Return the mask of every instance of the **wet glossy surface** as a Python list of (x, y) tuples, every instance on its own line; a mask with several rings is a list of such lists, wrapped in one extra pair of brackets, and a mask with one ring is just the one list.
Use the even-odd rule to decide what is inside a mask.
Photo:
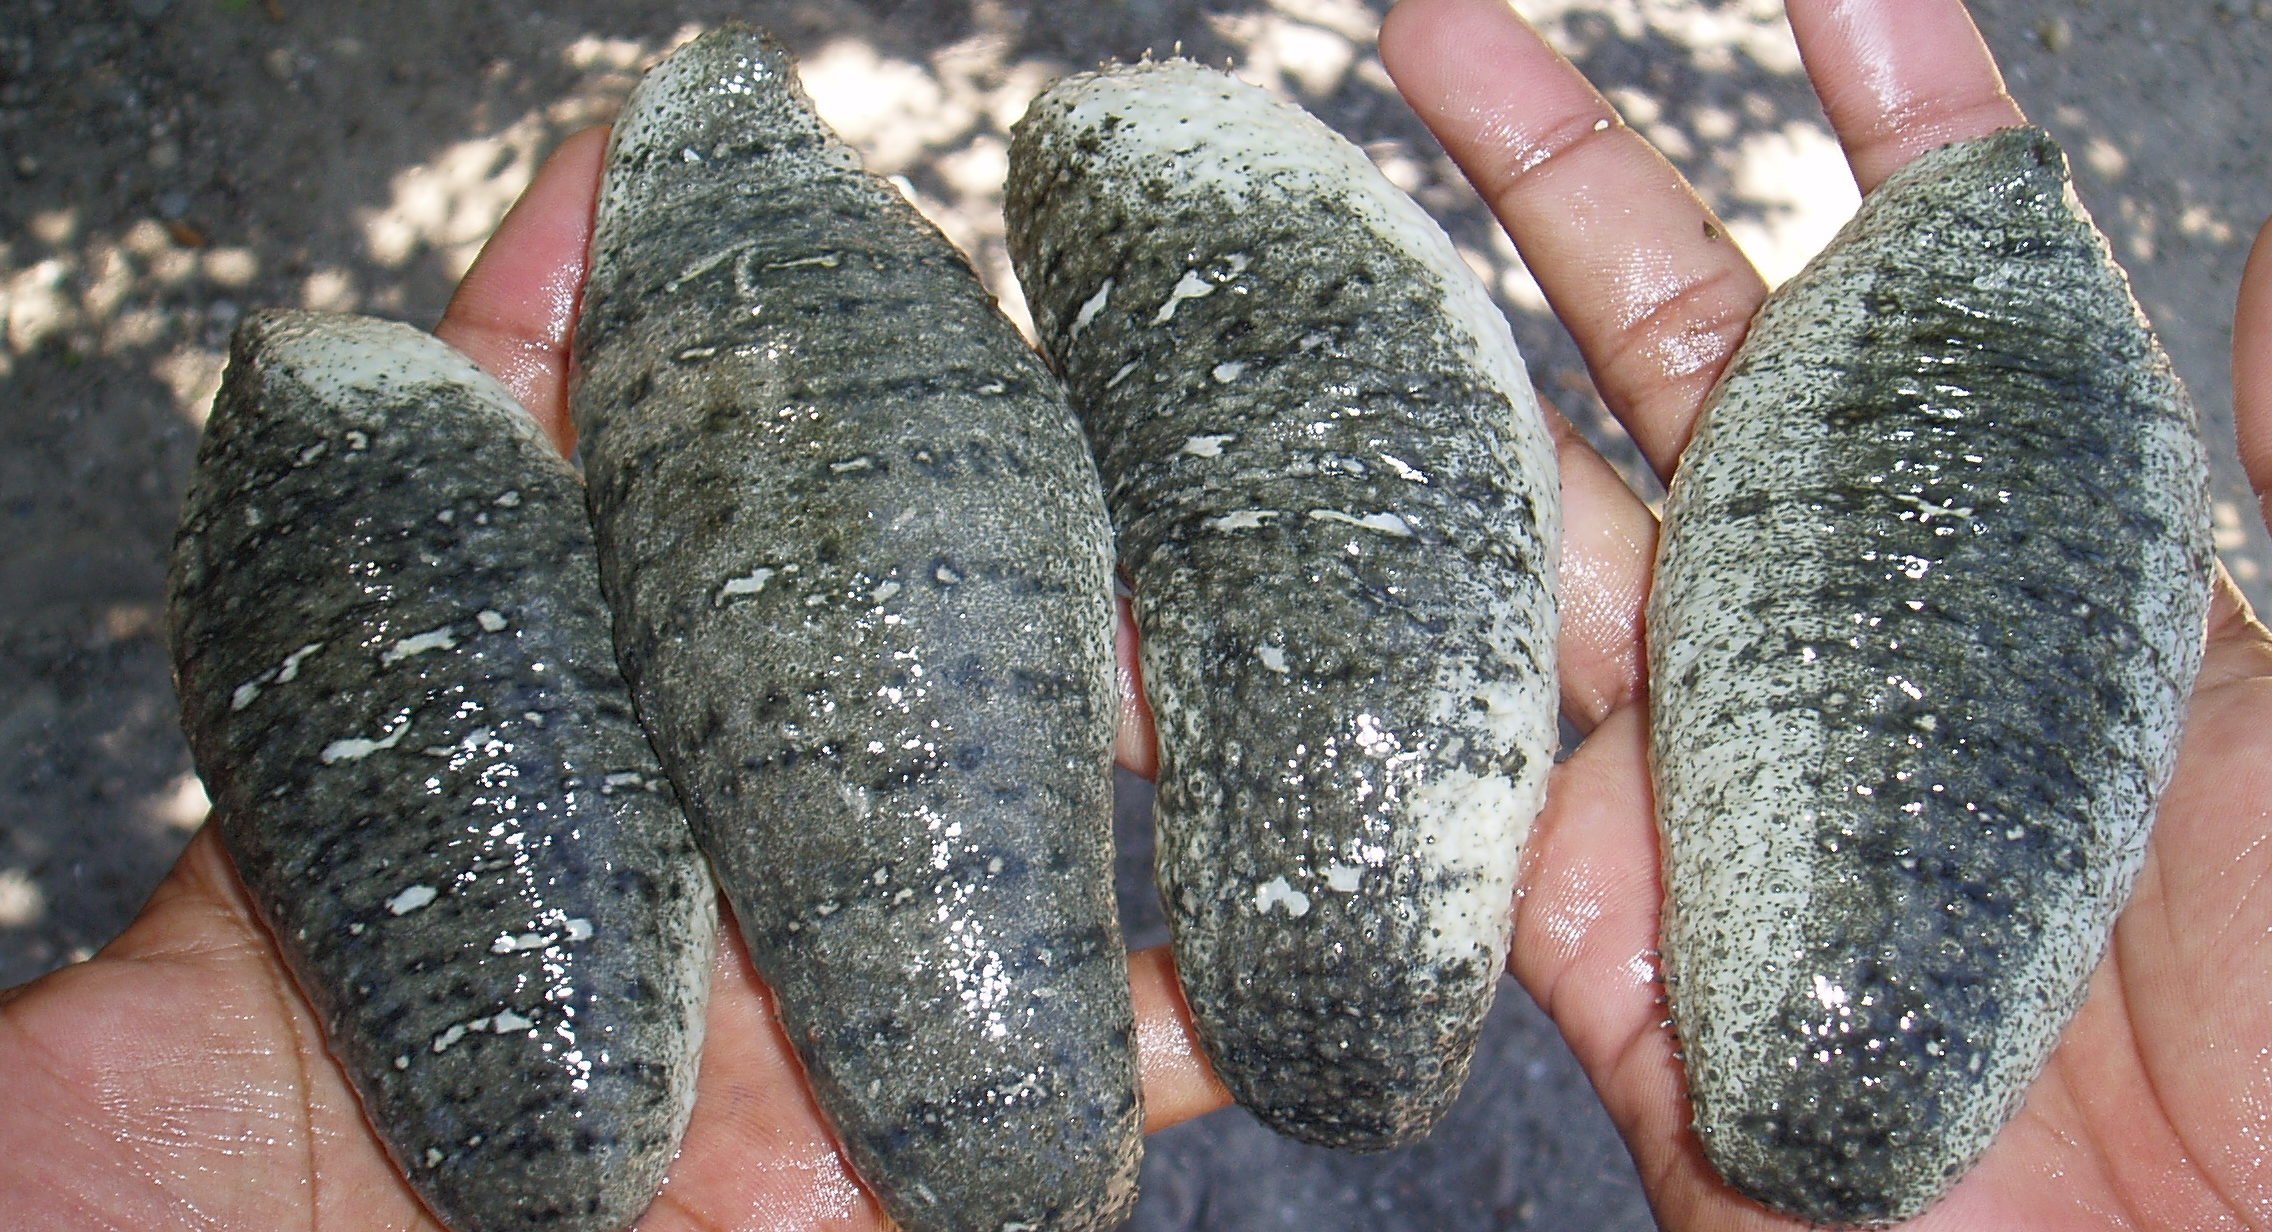
[(1109, 537), (1095, 474), (1059, 390), (948, 244), (815, 119), (780, 48), (730, 28), (685, 47), (644, 79), (615, 132), (578, 343), (583, 380), (573, 397), (621, 656), (646, 722), (733, 901), (756, 965), (776, 990), (790, 1036), (849, 1156), (895, 1218), (910, 1228), (1111, 1227), (1133, 1204), (1140, 1126), (1127, 969), (1111, 898), (1109, 751), (1114, 715)]
[(1066, 378), (1100, 461), (1144, 638), (1145, 684), (1158, 723), (1160, 874), (1185, 992), (1213, 1061), (1235, 1096), (1275, 1129), (1326, 1144), (1378, 1150), (1425, 1134), (1457, 1092), (1503, 964), (1514, 873), (1555, 744), (1553, 561), (1559, 518), (1553, 455), (1505, 324), (1436, 226), (1342, 138), (1260, 90), (1183, 60), (1070, 78), (1034, 103), (1011, 146), (1010, 244), (1046, 350)]
[(635, 719), (611, 654), (579, 484), (502, 389), (445, 345), (406, 327), (364, 319), (275, 312), (246, 323), (206, 436), (176, 552), (171, 616), (185, 724), (231, 853), (382, 1139), (433, 1210), (456, 1229), (621, 1228), (645, 1207), (660, 1183), (690, 1112), (715, 925), (711, 881)]
[(1885, 183), (1834, 245), (1773, 299), (1733, 364), (1672, 486), (1650, 618), (1655, 771), (1668, 874), (1664, 954), (1699, 1132), (1724, 1175), (1763, 1202), (1825, 1223), (1885, 1222), (1915, 1213), (1951, 1185), (2012, 1113), (2076, 1005), (2136, 872), (2198, 662), (2209, 589), (2208, 506), (2191, 410), (2099, 238), (2068, 193), (2063, 157), (2040, 130), (2018, 129), (1927, 155)]

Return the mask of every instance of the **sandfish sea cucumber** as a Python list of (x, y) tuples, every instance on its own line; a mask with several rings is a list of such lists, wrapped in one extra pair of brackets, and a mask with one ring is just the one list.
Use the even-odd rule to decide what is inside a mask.
[(815, 1089), (851, 1161), (894, 1218), (909, 1228), (1108, 1228), (1131, 1209), (1142, 1140), (1128, 972), (1110, 885), (1110, 744), (1115, 720), (1109, 532), (1097, 477), (1061, 390), (948, 243), (816, 118), (778, 44), (730, 26), (696, 39), (651, 71), (630, 98), (609, 152), (577, 345), (582, 376), (572, 395), (621, 663)]
[(1872, 192), (1840, 237), (1767, 303), (1712, 399), (1671, 486), (1649, 616), (1654, 768), (1666, 871), (1664, 962), (1699, 1136), (1726, 1179), (1765, 1204), (1825, 1224), (1875, 1224), (1912, 1216), (1949, 1188), (2013, 1113), (2075, 1007), (2136, 874), (2202, 653), (2211, 564), (2203, 458), (2191, 407), (2100, 236), (2070, 191), (2064, 156), (2042, 130), (2020, 127), (1923, 155)]
[(1071, 77), (1038, 98), (1014, 132), (1007, 203), (1011, 251), (1046, 353), (1065, 378), (1098, 458), (1139, 612), (1146, 688), (1158, 722), (1160, 878), (1184, 989), (1215, 1067), (1237, 1099), (1277, 1129), (1305, 1140), (1366, 1150), (1422, 1136), (1456, 1095), (1504, 964), (1518, 856), (1542, 797), (1556, 742), (1555, 585), (1560, 490), (1552, 447), (1507, 324), (1439, 228), (1347, 142), (1301, 110), (1214, 70), (1172, 59)]
[(174, 552), (170, 588), (173, 656), (187, 732), (227, 847), (384, 1143), (425, 1203), (456, 1230), (617, 1229), (637, 1218), (659, 1187), (690, 1113), (715, 936), (715, 890), (615, 669), (580, 483), (506, 391), (448, 345), (402, 325), (355, 317), (272, 311), (246, 320), (205, 432)]

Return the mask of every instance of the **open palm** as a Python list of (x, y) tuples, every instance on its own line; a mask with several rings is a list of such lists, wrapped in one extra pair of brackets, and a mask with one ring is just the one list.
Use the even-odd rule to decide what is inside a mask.
[[(0, 997), (0, 1188), (18, 1227), (432, 1227), (377, 1143), (210, 830), (199, 836), (132, 927), (98, 957)], [(2272, 640), (2222, 580), (2190, 726), (2141, 880), (2085, 1005), (2018, 1118), (1953, 1196), (1913, 1225), (1933, 1229), (2244, 1226), (2272, 1218), (2272, 950), (2259, 943), (2272, 927)], [(1586, 354), (1606, 402), (1661, 474), (1671, 472), (1702, 400), (1766, 291), (1687, 184), (1499, 0), (1404, 0), (1382, 31), (1382, 54), (1401, 87), (1489, 200)], [(1562, 1027), (1632, 1149), (1661, 1222), (1678, 1228), (1791, 1228), (1718, 1184), (1694, 1142), (1656, 983), (1657, 853), (1646, 769), (1640, 622), (1656, 531), (1650, 512), (1568, 425), (1557, 422), (1566, 502), (1564, 711), (1588, 738), (1556, 772), (1525, 863), (1511, 967)], [(879, 1216), (836, 1155), (757, 978), (727, 930), (688, 1145), (642, 1228), (873, 1228)], [(2020, 121), (1958, 0), (1792, 0), (1791, 17), (1813, 78), (1865, 189), (1924, 149)], [(565, 143), (494, 238), (437, 331), (499, 376), (565, 447), (565, 365), (599, 165), (598, 133)], [(1224, 1098), (1196, 1057), (1164, 955), (1136, 956), (1137, 1009), (1152, 1127), (1206, 1111)], [(2272, 247), (2261, 243), (2244, 288), (2237, 379), (2243, 454), (2262, 493), (2272, 481)], [(1151, 770), (1149, 718), (1131, 694), (1122, 725), (1122, 764)], [(1123, 680), (1134, 677), (1133, 633), (1123, 620)]]
[[(2272, 1216), (2272, 1008), (2272, 955), (2260, 943), (2271, 926), (2272, 641), (2220, 575), (2203, 674), (2142, 878), (2082, 1009), (2015, 1122), (1950, 1198), (1912, 1223), (1919, 1229), (2256, 1226)], [(1499, 0), (1405, 0), (1382, 31), (1382, 55), (1398, 83), (1495, 211), (1583, 350), (1607, 405), (1661, 475), (1673, 471), (1704, 398), (1765, 295), (1763, 283), (1680, 176)], [(1590, 735), (1552, 782), (1519, 900), (1513, 969), (1559, 1023), (1632, 1149), (1661, 1223), (1676, 1228), (1799, 1228), (1734, 1195), (1712, 1175), (1691, 1132), (1655, 975), (1656, 843), (1646, 769), (1641, 619), (1656, 528), (1649, 512), (1565, 424), (1562, 452), (1568, 519), (1564, 711)], [(1923, 151), (2023, 120), (1957, 0), (1791, 0), (1789, 14), (1811, 77), (1865, 191)], [(2258, 491), (2272, 481), (2272, 244), (2261, 244), (2243, 295), (2238, 419)]]

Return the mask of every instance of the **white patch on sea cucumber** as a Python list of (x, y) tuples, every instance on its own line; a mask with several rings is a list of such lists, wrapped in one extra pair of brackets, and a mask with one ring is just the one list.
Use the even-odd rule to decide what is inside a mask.
[(1283, 675), (1289, 672), (1284, 648), (1273, 644), (1263, 644), (1257, 647), (1257, 656), (1267, 670)]
[(886, 580), (875, 588), (871, 594), (871, 601), (878, 604), (886, 602), (900, 593), (902, 589), (901, 584), (895, 581)]
[[(1168, 191), (1174, 198), (1214, 198), (1232, 213), (1291, 199), (1320, 198), (1434, 275), (1441, 292), (1441, 317), (1470, 361), (1509, 404), (1510, 452), (1525, 486), (1541, 493), (1538, 508), (1543, 567), (1551, 572), (1558, 555), (1560, 514), (1554, 496), (1555, 450), (1506, 318), (1437, 222), (1380, 173), (1362, 151), (1306, 112), (1256, 87), (1187, 61), (1173, 60), (1068, 78), (1044, 96), (1054, 113), (1041, 131), (1044, 142), (1065, 147), (1101, 135), (1114, 156), (1137, 166), (1173, 165), (1177, 170)], [(1124, 195), (1152, 191), (1154, 181), (1146, 177), (1123, 190)], [(1300, 340), (1305, 350), (1326, 344), (1331, 338), (1319, 332)], [(1207, 132), (1196, 148), (1192, 117), (1204, 117)], [(1167, 320), (1178, 300), (1172, 295), (1156, 324)], [(1180, 285), (1204, 285), (1189, 273)], [(1554, 577), (1544, 579), (1549, 594), (1556, 590)]]
[(1423, 930), (1424, 944), (1436, 961), (1448, 963), (1481, 958), (1492, 967), (1504, 960), (1510, 932), (1514, 885), (1520, 854), (1539, 803), (1539, 792), (1498, 772), (1479, 774), (1457, 767), (1439, 767), (1426, 783), (1408, 794), (1405, 811), (1423, 859), (1434, 868), (1421, 903), (1429, 927)]
[(330, 743), (318, 754), (322, 764), (329, 765), (345, 760), (359, 760), (375, 752), (394, 749), (411, 727), (406, 718), (384, 738), (379, 740), (357, 737), (343, 738)]
[(489, 946), (492, 954), (508, 954), (523, 950), (543, 949), (557, 941), (557, 934), (531, 932), (518, 935), (502, 934)]
[(732, 597), (760, 593), (777, 571), (770, 567), (761, 566), (754, 569), (748, 574), (726, 580), (719, 587), (713, 598), (713, 606), (723, 606)]
[(1360, 888), (1363, 868), (1357, 866), (1338, 864), (1327, 866), (1325, 874), (1328, 887), (1340, 893), (1354, 893)]
[(1261, 528), (1268, 519), (1282, 516), (1279, 510), (1238, 510), (1206, 521), (1204, 525), (1209, 529), (1220, 531), (1235, 531)]
[(766, 270), (777, 270), (806, 267), (837, 268), (840, 263), (838, 255), (834, 253), (824, 253), (816, 256), (769, 263), (761, 267)]
[(682, 269), (680, 273), (665, 286), (665, 294), (675, 293), (685, 284), (738, 257), (756, 242), (746, 240), (727, 247), (705, 257)]
[(1208, 282), (1195, 270), (1187, 270), (1171, 290), (1168, 298), (1161, 306), (1150, 323), (1155, 326), (1166, 324), (1172, 320), (1180, 303), (1184, 300), (1202, 298), (1212, 294), (1217, 288), (1215, 284)]
[(1236, 381), (1246, 370), (1248, 365), (1242, 361), (1226, 361), (1216, 365), (1211, 371), (1212, 378), (1218, 383), (1228, 384)]
[(435, 1037), (431, 1045), (432, 1051), (437, 1054), (443, 1053), (464, 1037), (470, 1027), (480, 1030), (480, 1025), (486, 1025), (486, 1020), (478, 1019), (471, 1024), (454, 1024)]
[(501, 613), (491, 609), (484, 609), (476, 614), (476, 623), (485, 632), (493, 633), (501, 631), (507, 627), (508, 621)]
[(381, 665), (390, 666), (403, 660), (428, 651), (455, 649), (456, 643), (453, 626), (446, 625), (396, 641), (394, 645), (381, 655)]
[(437, 1167), (442, 1163), (445, 1157), (441, 1150), (429, 1147), (425, 1152), (423, 1157), (425, 1165), (429, 1168)]
[(535, 1025), (533, 1021), (508, 1008), (500, 1011), (490, 1019), (490, 1028), (493, 1033), (501, 1035), (516, 1031), (526, 1030)]
[(1109, 390), (1116, 387), (1121, 383), (1139, 367), (1138, 363), (1132, 361), (1122, 365), (1107, 382), (1105, 387)]
[(1188, 437), (1181, 452), (1191, 456), (1207, 458), (1219, 457), (1222, 453), (1222, 446), (1237, 439), (1235, 434), (1203, 434)]
[(578, 942), (589, 939), (594, 933), (593, 925), (588, 919), (577, 917), (566, 920), (564, 924), (567, 938), (570, 942)]
[(1429, 477), (1425, 472), (1390, 454), (1383, 453), (1378, 456), (1395, 471), (1399, 477), (1408, 481), (1425, 484), (1429, 482)]
[(1068, 340), (1075, 339), (1089, 326), (1106, 305), (1115, 280), (1108, 276), (1093, 295), (1081, 305), (1068, 332)]
[(1929, 524), (1935, 517), (1960, 520), (1972, 518), (1976, 510), (1970, 506), (1956, 506), (1953, 500), (1937, 503), (1928, 500), (1921, 495), (1909, 493), (1895, 493), (1895, 499), (1912, 506), (1917, 510), (1917, 521), (1921, 524)]
[(267, 683), (283, 684), (295, 679), (304, 660), (319, 650), (325, 643), (318, 642), (305, 645), (288, 655), (274, 673), (256, 678), (237, 688), (232, 697), (232, 711), (241, 711), (253, 702)]
[(1313, 509), (1308, 515), (1311, 520), (1337, 522), (1399, 538), (1410, 538), (1414, 535), (1411, 526), (1400, 516), (1392, 512), (1382, 512), (1358, 516), (1331, 509)]
[(1255, 895), (1257, 913), (1267, 914), (1273, 906), (1282, 907), (1289, 916), (1296, 918), (1306, 915), (1311, 905), (1309, 896), (1302, 891), (1292, 888), (1283, 876), (1279, 876), (1257, 887)]
[(492, 503), (498, 507), (507, 508), (517, 508), (522, 502), (522, 493), (517, 489), (510, 489), (498, 495)]
[(385, 904), (390, 913), (398, 917), (419, 909), (433, 902), (438, 896), (438, 892), (434, 887), (423, 884), (414, 884), (404, 889), (388, 900)]
[(830, 473), (839, 474), (872, 470), (875, 464), (872, 456), (863, 455), (846, 461), (829, 464)]

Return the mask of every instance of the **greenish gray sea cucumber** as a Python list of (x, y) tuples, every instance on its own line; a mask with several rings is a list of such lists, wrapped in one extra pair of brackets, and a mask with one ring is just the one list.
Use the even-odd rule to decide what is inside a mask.
[(1014, 133), (1007, 199), (1011, 250), (1046, 352), (1066, 379), (1101, 468), (1140, 619), (1145, 687), (1157, 720), (1159, 872), (1183, 986), (1210, 1058), (1235, 1097), (1275, 1128), (1306, 1140), (1367, 1150), (1424, 1135), (1457, 1093), (1504, 965), (1518, 861), (1553, 759), (1559, 485), (1552, 445), (1506, 322), (1439, 228), (1349, 143), (1298, 108), (1216, 71), (1173, 59), (1074, 76), (1037, 99)]
[(2070, 190), (2063, 156), (2043, 131), (2022, 127), (1924, 154), (1871, 193), (1842, 235), (1766, 305), (1717, 389), (1671, 486), (1649, 616), (1654, 769), (1665, 866), (1664, 963), (1699, 1135), (1711, 1160), (1738, 1189), (1780, 1210), (1836, 1225), (1889, 1222), (1916, 1214), (1953, 1184), (2013, 1113), (2080, 999), (2138, 869), (2202, 652), (2211, 566), (2204, 462), (2191, 408), (2105, 245)]
[(1109, 770), (1115, 715), (1109, 532), (1096, 473), (1058, 384), (998, 311), (961, 256), (815, 117), (783, 50), (758, 34), (732, 26), (699, 38), (652, 70), (634, 92), (612, 137), (576, 344), (580, 381), (571, 394), (619, 653), (642, 717), (717, 870), (819, 1100), (851, 1161), (897, 1221), (910, 1228), (1108, 1228), (1131, 1209), (1142, 1139), (1128, 971), (1112, 897)]
[(381, 1138), (424, 1202), (460, 1231), (623, 1228), (648, 1205), (677, 1149), (692, 1104), (715, 933), (715, 889), (633, 712), (613, 656), (577, 477), (503, 388), (449, 346), (407, 327), (363, 318), (279, 311), (252, 316), (237, 332), (225, 380), (203, 438), (174, 553), (170, 601), (173, 656), (187, 732), (227, 847)]

